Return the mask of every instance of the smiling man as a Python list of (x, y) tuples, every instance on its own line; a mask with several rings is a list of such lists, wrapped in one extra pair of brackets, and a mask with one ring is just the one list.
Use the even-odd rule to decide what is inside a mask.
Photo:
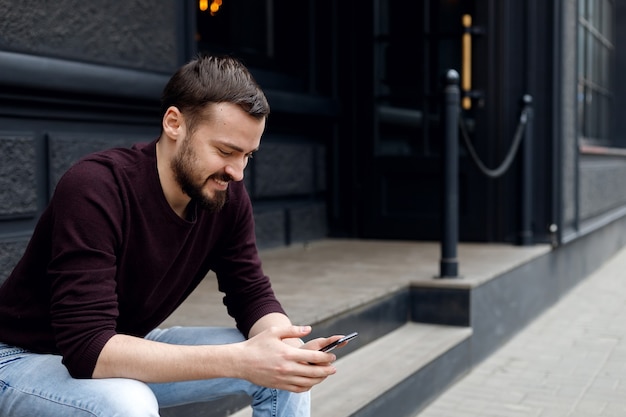
[[(243, 184), (244, 168), (260, 144), (269, 110), (267, 100), (247, 69), (232, 57), (201, 56), (179, 69), (165, 87), (162, 99), (162, 131), (157, 141), (127, 149), (112, 149), (87, 156), (71, 168), (58, 183), (55, 193), (38, 223), (23, 257), (0, 290), (0, 414), (14, 416), (157, 416), (161, 407), (211, 400), (232, 394), (250, 394), (256, 416), (309, 416), (309, 389), (334, 373), (334, 355), (317, 350), (340, 336), (316, 339), (305, 344), (300, 340), (312, 330), (307, 326), (294, 326), (286, 315), (263, 272), (256, 248), (251, 202)], [(236, 319), (237, 328), (157, 328), (188, 296), (210, 270), (215, 271), (228, 313)]]

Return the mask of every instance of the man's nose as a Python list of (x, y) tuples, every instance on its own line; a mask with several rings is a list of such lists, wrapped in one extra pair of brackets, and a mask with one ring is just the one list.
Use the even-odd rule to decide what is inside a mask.
[(244, 176), (244, 171), (247, 164), (247, 157), (242, 160), (233, 161), (226, 166), (225, 170), (228, 175), (231, 176), (234, 181), (239, 181), (243, 180)]

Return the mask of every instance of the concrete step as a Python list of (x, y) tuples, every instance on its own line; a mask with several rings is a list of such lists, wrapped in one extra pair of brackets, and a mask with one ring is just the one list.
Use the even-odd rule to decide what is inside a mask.
[[(358, 339), (344, 347), (333, 351), (339, 359), (349, 355), (408, 323), (410, 293), (408, 288), (403, 288), (389, 293), (363, 304), (337, 312), (333, 315), (313, 324), (313, 331), (307, 339), (327, 336), (333, 334), (346, 334), (353, 331), (359, 331)], [(162, 417), (194, 417), (198, 416), (209, 417), (227, 417), (249, 404), (251, 400), (244, 396), (231, 396), (212, 402), (183, 405), (171, 408), (166, 408), (161, 410)]]
[[(460, 247), (464, 276), (452, 279), (434, 279), (433, 267), (438, 245), (400, 242), (340, 241), (331, 240), (302, 248), (266, 253), (266, 270), (270, 271), (279, 298), (283, 301), (294, 322), (314, 326), (311, 338), (359, 331), (359, 339), (336, 351), (338, 373), (313, 390), (313, 416), (347, 416), (366, 417), (383, 416), (410, 417), (443, 392), (457, 378), (486, 358), (582, 277), (588, 267), (574, 263), (569, 251), (552, 251), (545, 247), (522, 248), (499, 245), (465, 245)], [(249, 399), (241, 397), (229, 398), (220, 401), (187, 405), (162, 410), (162, 417), (241, 417), (250, 416)], [(214, 294), (216, 289), (202, 287), (184, 310), (166, 325), (193, 325), (219, 313), (206, 310), (208, 306), (222, 306)]]
[[(312, 416), (358, 417), (388, 415), (399, 416), (407, 415), (418, 410), (433, 399), (456, 379), (467, 371), (466, 367), (469, 362), (469, 342), (472, 332), (471, 328), (417, 323), (407, 323), (399, 328), (359, 348), (337, 360), (336, 365), (338, 372), (312, 390)], [(247, 407), (232, 415), (232, 417), (252, 417), (251, 407)], [(349, 344), (355, 345), (359, 343), (358, 339)]]

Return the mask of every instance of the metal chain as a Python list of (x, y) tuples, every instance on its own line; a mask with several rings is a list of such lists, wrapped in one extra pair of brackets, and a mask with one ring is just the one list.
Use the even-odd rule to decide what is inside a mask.
[(472, 159), (482, 173), (491, 178), (497, 178), (503, 175), (510, 167), (521, 142), (528, 118), (527, 113), (527, 106), (524, 106), (520, 114), (520, 118), (511, 147), (508, 152), (505, 158), (498, 168), (494, 169), (490, 169), (482, 162), (470, 140), (465, 122), (462, 116), (459, 114), (459, 124), (466, 147)]

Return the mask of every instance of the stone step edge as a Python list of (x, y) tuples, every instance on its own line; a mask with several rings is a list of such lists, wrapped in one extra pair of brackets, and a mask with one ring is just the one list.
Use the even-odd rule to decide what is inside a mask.
[[(312, 417), (321, 416), (346, 417), (353, 415), (373, 401), (453, 348), (471, 337), (472, 333), (471, 328), (410, 322), (370, 343), (339, 359), (336, 363), (337, 373), (312, 389)], [(252, 412), (249, 406), (231, 415), (231, 417), (251, 417)], [(357, 339), (350, 343), (359, 343)]]

